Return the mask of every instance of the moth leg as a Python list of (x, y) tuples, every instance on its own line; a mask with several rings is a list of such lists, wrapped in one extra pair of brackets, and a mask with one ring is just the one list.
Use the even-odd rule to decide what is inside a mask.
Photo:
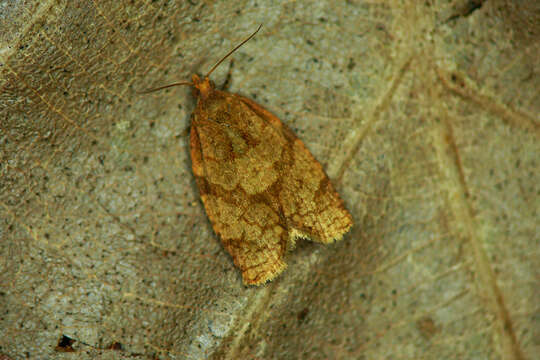
[(234, 66), (234, 59), (231, 59), (229, 66), (229, 69), (226, 76), (225, 80), (221, 86), (220, 89), (222, 91), (228, 91), (229, 86), (230, 87), (232, 76), (232, 70)]

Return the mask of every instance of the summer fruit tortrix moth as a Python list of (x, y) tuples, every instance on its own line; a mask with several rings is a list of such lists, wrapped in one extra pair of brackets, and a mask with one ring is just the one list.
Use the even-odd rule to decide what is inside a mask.
[(327, 244), (341, 239), (353, 224), (351, 216), (319, 163), (294, 133), (275, 116), (252, 100), (237, 94), (216, 90), (209, 76), (218, 65), (259, 31), (261, 27), (219, 61), (202, 79), (196, 75), (192, 75), (192, 82), (182, 82), (160, 87), (149, 92), (177, 85), (191, 85), (198, 100), (191, 119), (190, 148), (192, 167), (201, 198), (214, 230), (240, 270), (245, 284), (259, 285), (273, 279), (285, 269), (284, 256), (287, 250), (294, 248), (296, 238), (304, 238)]

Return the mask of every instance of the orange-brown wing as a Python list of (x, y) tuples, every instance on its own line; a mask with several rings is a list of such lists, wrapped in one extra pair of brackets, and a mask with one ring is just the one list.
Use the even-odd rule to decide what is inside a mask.
[(353, 223), (351, 215), (345, 208), (341, 199), (335, 190), (320, 164), (312, 155), (299, 138), (274, 115), (253, 101), (239, 95), (234, 95), (247, 105), (258, 115), (277, 130), (283, 133), (283, 137), (288, 141), (287, 150), (290, 154), (284, 154), (281, 162), (280, 187), (279, 198), (282, 214), (287, 220), (287, 228), (292, 241), (297, 237), (307, 238), (324, 243), (329, 243), (341, 239), (346, 232), (350, 229)]
[[(274, 165), (279, 161), (284, 143), (266, 123), (231, 95), (215, 91), (218, 96), (209, 99), (203, 109), (195, 111), (192, 121), (190, 145), (193, 171), (198, 185), (201, 198), (214, 230), (220, 237), (224, 246), (233, 258), (235, 265), (241, 269), (244, 283), (258, 285), (272, 279), (282, 272), (286, 266), (283, 257), (287, 247), (288, 235), (277, 207), (277, 202), (270, 195), (280, 176)], [(267, 141), (258, 141), (265, 137)]]

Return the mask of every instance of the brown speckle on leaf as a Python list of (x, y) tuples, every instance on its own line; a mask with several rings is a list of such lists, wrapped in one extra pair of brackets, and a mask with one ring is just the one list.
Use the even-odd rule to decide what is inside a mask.
[(429, 316), (425, 316), (418, 320), (416, 325), (419, 331), (422, 335), (424, 338), (429, 339), (435, 335), (440, 330), (436, 325), (433, 319)]
[(59, 340), (55, 348), (56, 352), (75, 352), (75, 351), (72, 346), (75, 342), (75, 340), (68, 337), (64, 335), (62, 335), (62, 336)]

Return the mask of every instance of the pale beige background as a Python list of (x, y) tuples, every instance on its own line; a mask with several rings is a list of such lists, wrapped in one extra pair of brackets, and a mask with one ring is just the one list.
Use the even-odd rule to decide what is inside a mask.
[[(539, 272), (540, 144), (539, 9), (535, 2), (471, 1), (285, 1), (2, 1), (0, 8), (0, 353), (10, 358), (193, 359), (414, 359), (532, 359), (540, 352)], [(342, 242), (326, 247), (304, 241), (287, 259), (290, 267), (273, 284), (247, 289), (206, 219), (190, 170), (187, 130), (194, 100), (186, 87), (141, 96), (135, 91), (187, 78), (194, 72), (204, 73), (227, 51), (263, 23), (260, 33), (236, 53), (230, 90), (249, 96), (275, 113), (298, 134), (326, 168), (357, 223)], [(62, 334), (75, 339), (76, 354), (54, 351)], [(228, 60), (212, 76), (220, 84), (229, 68)], [(106, 350), (114, 341), (122, 344), (123, 351)]]

